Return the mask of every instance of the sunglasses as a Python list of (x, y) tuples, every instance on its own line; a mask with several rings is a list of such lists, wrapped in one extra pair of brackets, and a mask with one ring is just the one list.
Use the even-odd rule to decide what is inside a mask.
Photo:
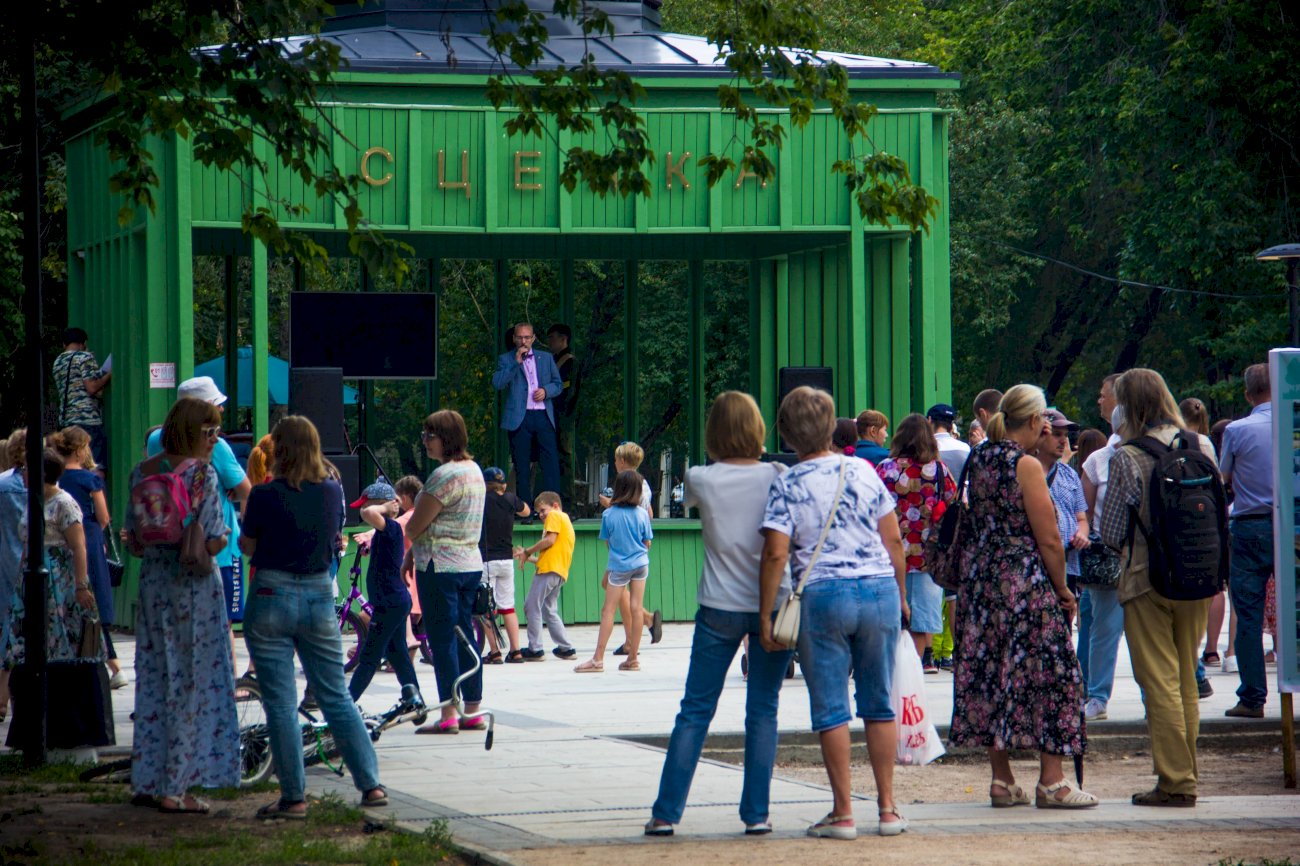
[(220, 435), (222, 428), (220, 425), (213, 425), (211, 426), (205, 426), (201, 428), (203, 435), (210, 440), (216, 440)]
[(421, 441), (427, 442), (434, 438), (438, 438), (439, 434), (432, 432), (422, 430), (420, 434)]

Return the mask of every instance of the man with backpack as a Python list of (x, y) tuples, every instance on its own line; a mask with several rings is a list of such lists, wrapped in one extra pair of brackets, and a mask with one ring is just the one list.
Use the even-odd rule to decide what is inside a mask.
[(1127, 371), (1115, 383), (1115, 394), (1125, 416), (1119, 433), (1125, 440), (1111, 459), (1106, 493), (1099, 528), (1103, 543), (1120, 551), (1124, 565), (1117, 588), (1135, 677), (1143, 691), (1157, 787), (1132, 796), (1134, 806), (1193, 807), (1197, 798), (1196, 744), (1199, 731), (1197, 665), (1211, 598), (1220, 591), (1227, 574), (1226, 498), (1208, 438), (1186, 430), (1180, 411), (1159, 372), (1140, 368)]
[(1229, 588), (1237, 622), (1235, 637), (1240, 682), (1237, 705), (1226, 711), (1228, 717), (1262, 718), (1267, 689), (1262, 633), (1267, 584), (1274, 571), (1273, 550), (1273, 472), (1271, 384), (1267, 364), (1254, 364), (1244, 371), (1245, 396), (1253, 407), (1249, 415), (1228, 425), (1223, 436), (1222, 470), (1225, 483), (1231, 483), (1234, 494), (1231, 521), (1232, 556)]

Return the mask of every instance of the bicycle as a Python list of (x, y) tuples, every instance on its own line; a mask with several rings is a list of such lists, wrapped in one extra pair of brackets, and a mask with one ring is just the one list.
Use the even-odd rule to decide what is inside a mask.
[[(477, 653), (481, 660), (489, 632), (495, 636), (497, 647), (508, 647), (509, 645), (497, 613), (494, 597), (492, 597), (490, 584), (482, 583), (479, 589), (480, 595), (486, 590), (488, 598), (485, 607), (481, 597), (476, 599), (475, 610), (484, 609), (483, 613), (476, 612), (471, 619), (471, 626), (473, 634), (473, 644), (477, 649)], [(426, 664), (433, 665), (433, 657), (428, 641), (422, 615), (419, 624), (412, 624), (412, 633), (419, 646), (420, 655)]]
[[(369, 625), (375, 609), (361, 592), (359, 586), (361, 575), (361, 559), (369, 553), (368, 545), (359, 545), (359, 549), (349, 570), (350, 582), (350, 592), (342, 602), (336, 603), (336, 613), (338, 620), (340, 633), (343, 637), (345, 648), (345, 658), (344, 673), (351, 673), (360, 661), (360, 652), (366, 640)], [(358, 610), (353, 610), (353, 605), (359, 601)]]

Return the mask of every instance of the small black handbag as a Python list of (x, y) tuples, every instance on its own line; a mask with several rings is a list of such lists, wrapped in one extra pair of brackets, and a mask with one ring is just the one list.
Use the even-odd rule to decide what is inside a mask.
[(1122, 570), (1121, 556), (1118, 552), (1104, 545), (1099, 535), (1094, 532), (1089, 535), (1090, 546), (1079, 551), (1080, 568), (1081, 572), (1077, 580), (1078, 585), (1102, 589), (1112, 589), (1117, 586)]

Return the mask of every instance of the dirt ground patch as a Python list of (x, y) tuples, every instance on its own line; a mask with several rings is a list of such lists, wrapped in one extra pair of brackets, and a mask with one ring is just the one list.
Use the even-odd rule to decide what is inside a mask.
[(1194, 833), (1139, 831), (1132, 832), (981, 835), (977, 837), (904, 835), (888, 839), (867, 835), (852, 843), (808, 839), (742, 838), (732, 841), (695, 842), (682, 838), (655, 840), (655, 844), (552, 849), (512, 852), (511, 859), (526, 866), (661, 866), (672, 863), (706, 863), (710, 866), (751, 866), (773, 864), (846, 862), (844, 857), (873, 866), (914, 866), (921, 864), (1082, 863), (1127, 866), (1217, 864), (1223, 861), (1257, 864), (1268, 860), (1285, 862), (1300, 849), (1300, 832), (1244, 832)]
[[(1272, 795), (1296, 797), (1300, 791), (1283, 789), (1281, 755), (1272, 749), (1243, 752), (1201, 750), (1198, 755), (1199, 791), (1200, 796), (1247, 795)], [(985, 761), (976, 759), (955, 760), (946, 757), (926, 767), (895, 767), (895, 796), (901, 806), (911, 803), (948, 803), (987, 802), (990, 771)], [(1103, 799), (1124, 799), (1139, 791), (1149, 790), (1156, 785), (1149, 753), (1139, 751), (1128, 754), (1106, 754), (1084, 761), (1084, 789)], [(776, 767), (777, 775), (826, 785), (825, 772), (820, 765), (784, 765)], [(854, 792), (875, 797), (875, 786), (869, 765), (855, 762), (852, 768)], [(1038, 761), (1012, 761), (1015, 781), (1031, 793), (1038, 774)], [(1073, 780), (1073, 764), (1066, 761), (1067, 776)], [(1300, 818), (1300, 799), (1296, 799), (1296, 810)]]
[[(1202, 795), (1274, 795), (1293, 799), (1298, 826), (1285, 830), (1208, 831), (1198, 828), (1170, 831), (1141, 828), (1048, 833), (908, 834), (887, 840), (865, 832), (854, 845), (853, 858), (875, 865), (933, 863), (991, 866), (1014, 862), (1121, 864), (1197, 864), (1286, 862), (1300, 853), (1300, 795), (1282, 788), (1281, 757), (1275, 750), (1264, 749), (1247, 752), (1204, 752), (1198, 756)], [(833, 841), (763, 837), (700, 841), (686, 835), (645, 843), (511, 852), (511, 859), (524, 866), (662, 866), (666, 863), (706, 863), (710, 866), (737, 866), (841, 860), (846, 852)], [(983, 760), (949, 759), (924, 767), (896, 767), (895, 792), (904, 815), (909, 804), (987, 802), (989, 769)], [(1085, 766), (1085, 788), (1104, 799), (1124, 798), (1154, 786), (1150, 756), (1142, 751), (1129, 754), (1106, 754), (1090, 759)], [(826, 779), (822, 766), (782, 764), (776, 768), (777, 775), (825, 785)], [(854, 761), (853, 790), (874, 797), (875, 789), (869, 765)], [(1017, 781), (1028, 788), (1037, 779), (1037, 761), (1013, 761)], [(874, 830), (874, 816), (859, 812), (860, 830)], [(1014, 821), (1014, 812), (990, 812), (990, 824), (997, 820)], [(1213, 818), (1212, 807), (1202, 806), (1205, 818)]]
[(0, 784), (0, 864), (150, 864), (156, 866), (329, 863), (467, 866), (471, 861), (449, 851), (445, 835), (434, 832), (422, 837), (395, 832), (382, 826), (381, 819), (335, 800), (312, 804), (312, 817), (306, 822), (259, 821), (254, 817), (257, 809), (279, 796), (275, 790), (207, 798), (213, 810), (207, 815), (171, 815), (129, 805), (127, 785), (32, 782), (19, 779)]

